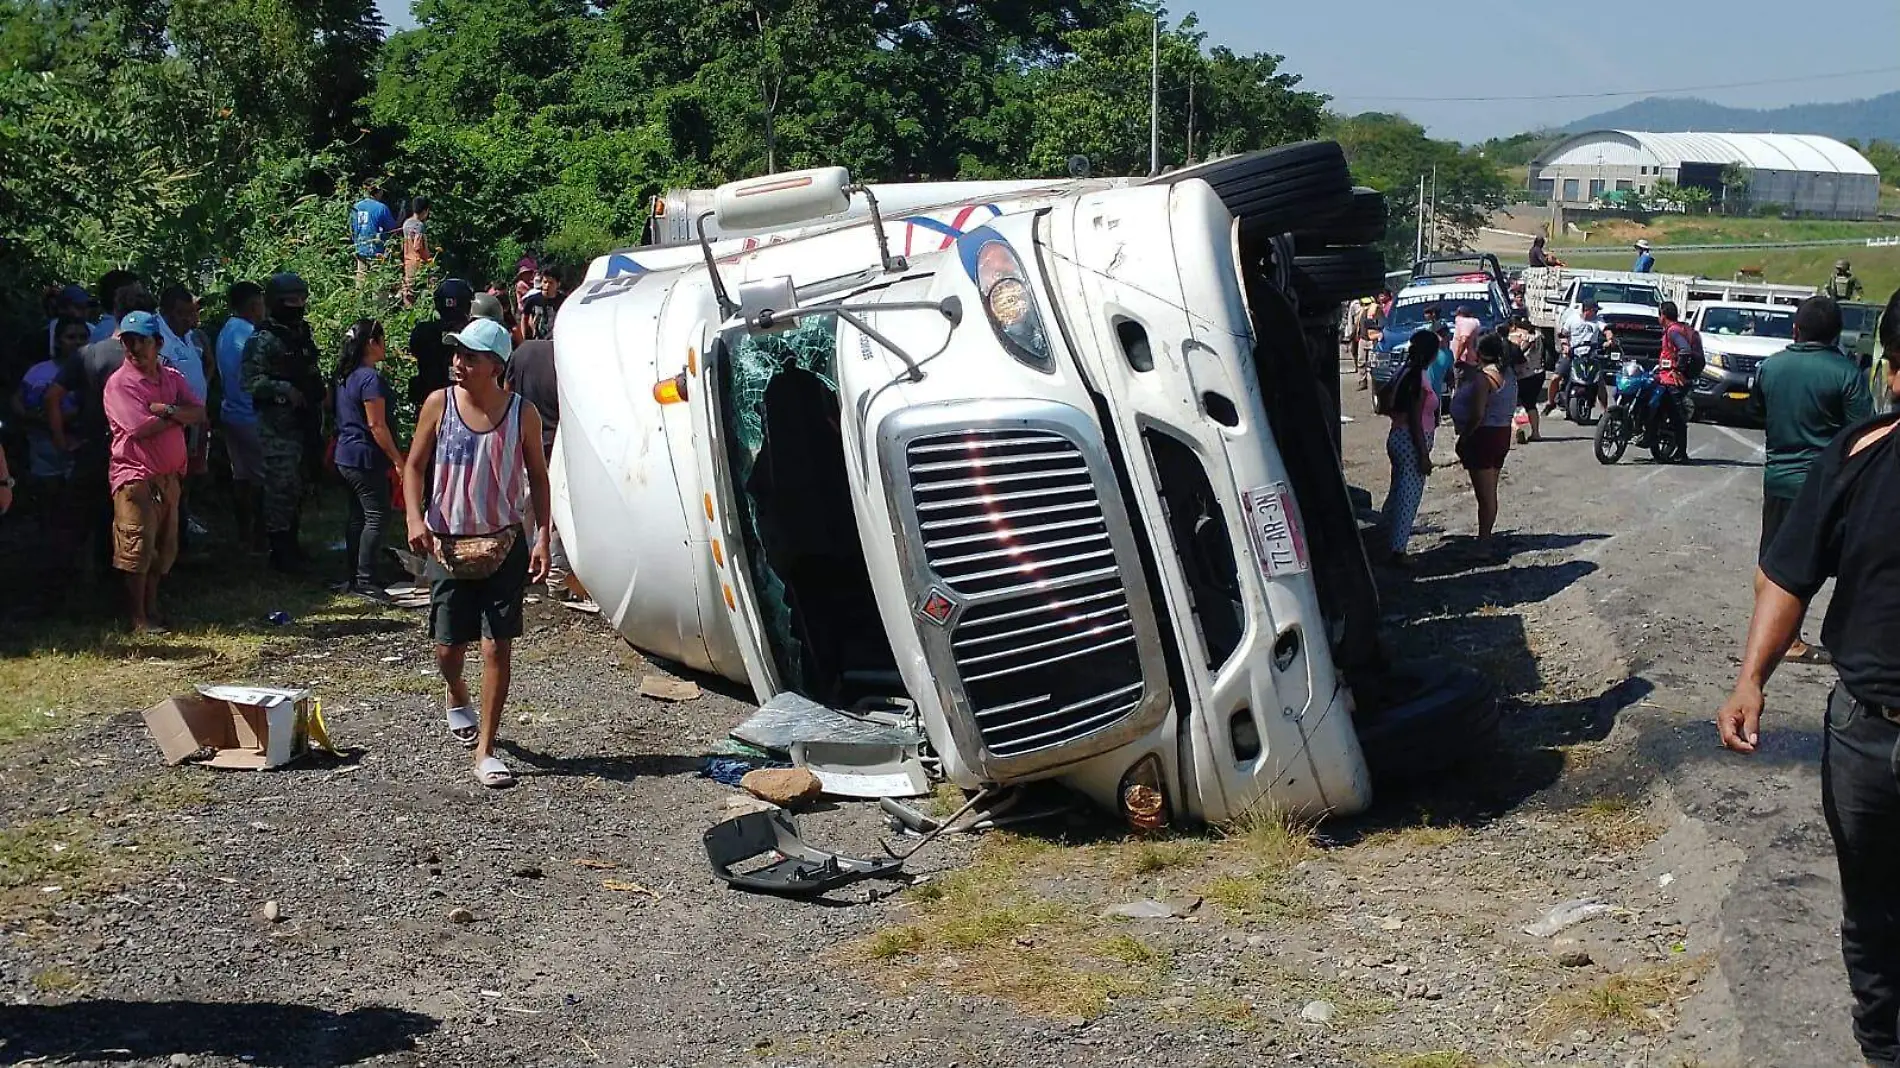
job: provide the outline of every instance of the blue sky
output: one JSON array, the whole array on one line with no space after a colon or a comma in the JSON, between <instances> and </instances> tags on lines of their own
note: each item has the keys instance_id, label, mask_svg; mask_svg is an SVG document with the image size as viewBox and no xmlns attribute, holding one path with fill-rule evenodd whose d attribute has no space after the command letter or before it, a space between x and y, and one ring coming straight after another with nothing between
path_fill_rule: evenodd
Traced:
<instances>
[{"instance_id":1,"label":"blue sky","mask_svg":"<svg viewBox=\"0 0 1900 1068\"><path fill-rule=\"evenodd\" d=\"M1337 110L1398 110L1425 124L1434 135L1469 141L1564 123L1636 100L1649 92L1584 99L1509 100L1502 97L1688 89L1659 95L1694 95L1739 108L1864 98L1900 88L1900 4L1892 0L1680 0L1662 4L1541 4L1515 0L1464 0L1452 5L1407 0L1352 0L1346 3L1305 0L1176 0L1173 14L1197 13L1211 44L1225 44L1241 52L1268 51L1286 56L1286 69L1304 76L1307 87L1334 96ZM409 25L408 0L377 0L392 25ZM1795 81L1787 79L1882 69L1886 72ZM1486 97L1484 101L1425 101L1421 97ZM1432 69L1420 74L1420 56L1429 57ZM1653 25L1644 25L1645 12L1657 12ZM1810 55L1798 52L1811 34Z\"/></svg>"}]
</instances>

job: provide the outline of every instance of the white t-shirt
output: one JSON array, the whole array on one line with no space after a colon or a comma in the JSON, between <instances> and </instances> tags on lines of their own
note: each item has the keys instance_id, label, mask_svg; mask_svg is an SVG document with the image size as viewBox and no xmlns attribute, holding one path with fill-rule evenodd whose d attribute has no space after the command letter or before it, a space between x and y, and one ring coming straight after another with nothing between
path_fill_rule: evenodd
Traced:
<instances>
[{"instance_id":1,"label":"white t-shirt","mask_svg":"<svg viewBox=\"0 0 1900 1068\"><path fill-rule=\"evenodd\" d=\"M1565 329L1570 353L1574 355L1581 353L1597 354L1601 352L1604 346L1604 328L1599 320L1589 320L1578 316L1569 320Z\"/></svg>"}]
</instances>

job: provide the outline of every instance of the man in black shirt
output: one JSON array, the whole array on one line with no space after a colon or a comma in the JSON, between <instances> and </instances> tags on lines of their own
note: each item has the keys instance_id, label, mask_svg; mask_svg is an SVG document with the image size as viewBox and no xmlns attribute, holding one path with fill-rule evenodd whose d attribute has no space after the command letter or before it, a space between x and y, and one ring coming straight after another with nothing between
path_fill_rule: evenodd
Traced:
<instances>
[{"instance_id":1,"label":"man in black shirt","mask_svg":"<svg viewBox=\"0 0 1900 1068\"><path fill-rule=\"evenodd\" d=\"M416 371L409 385L409 401L419 410L424 399L434 392L450 385L450 369L454 346L444 341L444 335L456 332L469 322L474 291L467 281L457 278L443 280L435 292L434 303L438 319L422 321L413 328L410 338L410 353L416 364Z\"/></svg>"},{"instance_id":2,"label":"man in black shirt","mask_svg":"<svg viewBox=\"0 0 1900 1068\"><path fill-rule=\"evenodd\" d=\"M551 340L558 311L565 299L560 277L552 267L543 270L538 279L538 288L523 299L521 314L523 337L528 340Z\"/></svg>"},{"instance_id":3,"label":"man in black shirt","mask_svg":"<svg viewBox=\"0 0 1900 1068\"><path fill-rule=\"evenodd\" d=\"M1842 951L1855 1001L1854 1034L1869 1065L1900 1066L1900 768L1900 642L1900 544L1890 519L1900 507L1900 412L1859 423L1839 434L1815 462L1774 539L1761 557L1756 600L1740 676L1717 721L1722 743L1732 750L1751 754L1758 746L1764 687L1795 637L1809 602L1829 577L1838 579L1822 631L1840 677L1826 709L1822 772L1823 809L1836 849L1843 896ZM1900 347L1900 293L1894 296L1880 330L1889 352ZM1900 373L1891 373L1886 388L1900 398Z\"/></svg>"},{"instance_id":4,"label":"man in black shirt","mask_svg":"<svg viewBox=\"0 0 1900 1068\"><path fill-rule=\"evenodd\" d=\"M537 408L542 418L543 451L551 460L560 416L557 378L553 342L548 340L528 340L517 348L507 364L507 386ZM595 603L576 594L570 586L571 571L558 528L550 534L550 566L546 582L549 596L555 602L579 611L596 613L600 610Z\"/></svg>"}]
</instances>

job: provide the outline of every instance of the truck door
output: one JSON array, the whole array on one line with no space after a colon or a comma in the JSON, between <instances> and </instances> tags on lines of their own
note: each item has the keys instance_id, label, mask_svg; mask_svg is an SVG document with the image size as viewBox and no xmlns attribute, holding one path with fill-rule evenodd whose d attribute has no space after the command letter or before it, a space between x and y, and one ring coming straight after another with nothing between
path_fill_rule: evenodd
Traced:
<instances>
[{"instance_id":1,"label":"truck door","mask_svg":"<svg viewBox=\"0 0 1900 1068\"><path fill-rule=\"evenodd\" d=\"M709 536L709 548L719 586L718 610L724 611L755 697L761 704L783 689L772 654L757 590L752 579L748 523L749 512L741 487L736 486L731 459L737 443L730 420L727 393L731 388L732 354L728 337L705 331L705 350L691 355L687 380L688 399L692 412L694 449L704 491L698 506Z\"/></svg>"}]
</instances>

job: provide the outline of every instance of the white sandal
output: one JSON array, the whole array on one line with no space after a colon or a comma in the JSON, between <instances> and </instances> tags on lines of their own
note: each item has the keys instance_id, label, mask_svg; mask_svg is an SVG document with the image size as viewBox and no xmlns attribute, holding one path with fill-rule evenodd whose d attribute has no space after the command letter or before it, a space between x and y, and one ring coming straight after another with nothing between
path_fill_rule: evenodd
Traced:
<instances>
[{"instance_id":1,"label":"white sandal","mask_svg":"<svg viewBox=\"0 0 1900 1068\"><path fill-rule=\"evenodd\" d=\"M465 748L473 749L478 741L479 722L473 709L469 706L455 706L446 709L447 730L450 735Z\"/></svg>"},{"instance_id":2,"label":"white sandal","mask_svg":"<svg viewBox=\"0 0 1900 1068\"><path fill-rule=\"evenodd\" d=\"M488 756L478 763L474 770L475 779L484 786L491 788L504 788L513 786L515 782L514 776L504 763L498 757Z\"/></svg>"}]
</instances>

